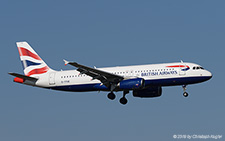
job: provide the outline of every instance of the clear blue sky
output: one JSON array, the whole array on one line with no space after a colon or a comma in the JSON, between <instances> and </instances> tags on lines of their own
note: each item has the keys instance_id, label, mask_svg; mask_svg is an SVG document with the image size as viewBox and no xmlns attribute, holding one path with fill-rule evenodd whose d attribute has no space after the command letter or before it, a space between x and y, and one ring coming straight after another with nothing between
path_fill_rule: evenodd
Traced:
<instances>
[{"instance_id":1,"label":"clear blue sky","mask_svg":"<svg viewBox=\"0 0 225 141\"><path fill-rule=\"evenodd\" d=\"M74 1L49 1L43 0L37 1L22 0L18 1L2 1L0 5L0 38L2 51L1 56L1 66L0 123L0 140L9 141L38 141L42 140L67 141L88 141L93 140L104 141L127 140L131 141L172 140L174 134L191 134L222 135L225 139L225 114L224 110L225 104L224 82L225 38L225 2L221 0L214 1L202 0L174 1L170 0L150 1L135 1L131 0L119 1L94 1L90 0ZM134 98L131 94L127 96L129 103L123 107L118 101L122 94L118 92L116 101L107 100L106 92L69 93L30 87L18 84L12 82L13 78L6 73L11 72L23 73L15 41L26 41L30 43L49 66L57 70L75 69L70 66L64 66L63 59L75 61L89 66L104 67L108 66L157 63L182 61L198 63L212 72L214 76L210 81L200 84L188 86L189 97L184 99L181 87L169 87L163 88L163 94L160 98L146 99Z\"/></svg>"}]
</instances>

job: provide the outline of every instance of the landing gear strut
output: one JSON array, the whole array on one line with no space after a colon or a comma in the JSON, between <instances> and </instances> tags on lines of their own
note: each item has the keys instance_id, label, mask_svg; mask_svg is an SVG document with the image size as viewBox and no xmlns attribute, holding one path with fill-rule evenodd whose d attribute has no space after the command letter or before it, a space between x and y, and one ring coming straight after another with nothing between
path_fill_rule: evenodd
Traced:
<instances>
[{"instance_id":1,"label":"landing gear strut","mask_svg":"<svg viewBox=\"0 0 225 141\"><path fill-rule=\"evenodd\" d=\"M183 91L184 91L183 95L184 97L188 97L188 93L186 91L187 87L186 89L186 85L181 86L183 87Z\"/></svg>"},{"instance_id":2,"label":"landing gear strut","mask_svg":"<svg viewBox=\"0 0 225 141\"><path fill-rule=\"evenodd\" d=\"M113 91L116 87L115 83L114 85L113 83L110 87L110 91L111 91L107 96L110 100L114 100L116 97L116 96L113 92Z\"/></svg>"},{"instance_id":3,"label":"landing gear strut","mask_svg":"<svg viewBox=\"0 0 225 141\"><path fill-rule=\"evenodd\" d=\"M127 104L128 100L126 99L125 95L129 93L129 91L123 91L123 97L120 99L120 103L124 105Z\"/></svg>"}]
</instances>

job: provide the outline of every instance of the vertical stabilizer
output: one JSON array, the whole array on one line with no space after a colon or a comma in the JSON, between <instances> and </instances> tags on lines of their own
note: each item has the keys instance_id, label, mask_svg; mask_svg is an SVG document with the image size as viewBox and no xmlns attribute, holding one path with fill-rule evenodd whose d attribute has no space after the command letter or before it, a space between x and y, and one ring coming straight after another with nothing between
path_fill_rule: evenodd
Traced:
<instances>
[{"instance_id":1,"label":"vertical stabilizer","mask_svg":"<svg viewBox=\"0 0 225 141\"><path fill-rule=\"evenodd\" d=\"M21 61L23 66L24 72L25 75L28 76L39 74L43 74L46 73L51 70L48 66L39 56L32 48L27 42L18 42L16 43L18 48Z\"/></svg>"}]
</instances>

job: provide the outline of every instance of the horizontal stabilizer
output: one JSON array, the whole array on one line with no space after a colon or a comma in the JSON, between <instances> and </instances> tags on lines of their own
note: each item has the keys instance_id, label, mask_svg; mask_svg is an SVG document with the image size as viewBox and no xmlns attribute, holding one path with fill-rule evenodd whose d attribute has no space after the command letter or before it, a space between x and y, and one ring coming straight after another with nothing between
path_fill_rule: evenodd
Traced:
<instances>
[{"instance_id":1,"label":"horizontal stabilizer","mask_svg":"<svg viewBox=\"0 0 225 141\"><path fill-rule=\"evenodd\" d=\"M33 81L37 81L39 79L32 77L30 77L25 75L14 73L7 73L13 76L21 78L26 80Z\"/></svg>"}]
</instances>

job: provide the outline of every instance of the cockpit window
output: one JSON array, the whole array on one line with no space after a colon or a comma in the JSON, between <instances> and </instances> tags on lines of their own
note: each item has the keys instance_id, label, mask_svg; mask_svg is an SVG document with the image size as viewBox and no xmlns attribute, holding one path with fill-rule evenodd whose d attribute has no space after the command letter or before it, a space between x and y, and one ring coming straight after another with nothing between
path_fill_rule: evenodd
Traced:
<instances>
[{"instance_id":1,"label":"cockpit window","mask_svg":"<svg viewBox=\"0 0 225 141\"><path fill-rule=\"evenodd\" d=\"M194 68L193 66L193 70L198 70L200 69L204 70L204 68L199 66L195 66Z\"/></svg>"}]
</instances>

